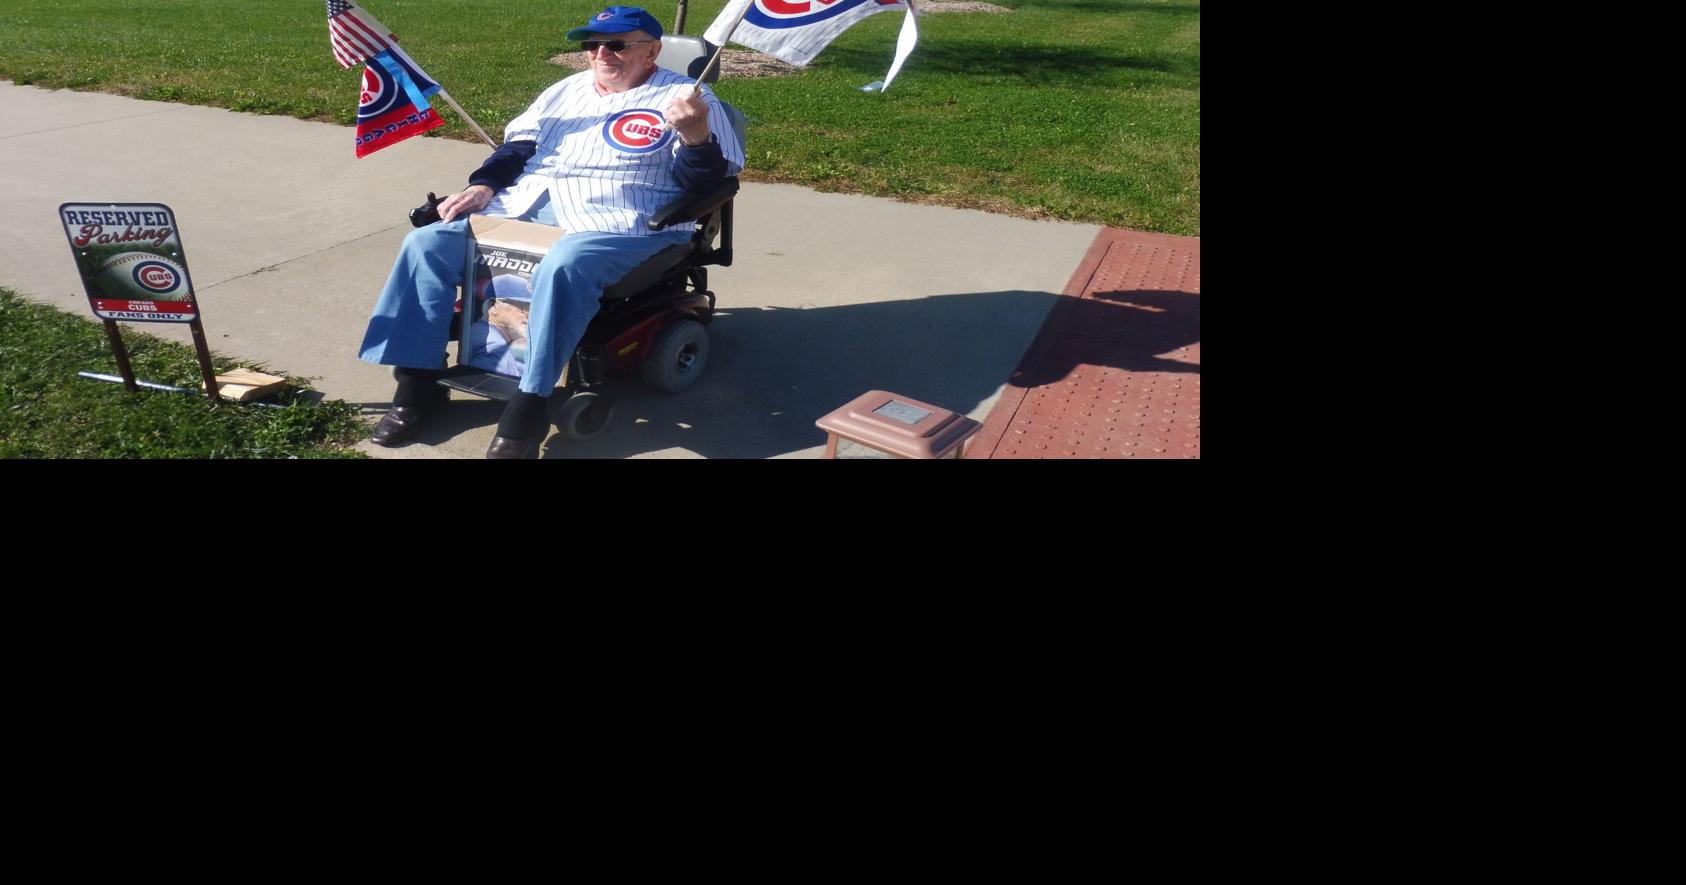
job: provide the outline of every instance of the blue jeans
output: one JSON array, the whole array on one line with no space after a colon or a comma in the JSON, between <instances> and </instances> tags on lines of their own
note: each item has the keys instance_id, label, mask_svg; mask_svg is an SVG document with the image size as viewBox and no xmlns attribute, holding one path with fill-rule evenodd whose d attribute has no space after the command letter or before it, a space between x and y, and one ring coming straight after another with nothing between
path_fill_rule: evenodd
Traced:
<instances>
[{"instance_id":1,"label":"blue jeans","mask_svg":"<svg viewBox=\"0 0 1686 885\"><path fill-rule=\"evenodd\" d=\"M518 388L542 396L550 394L598 308L602 290L663 249L691 238L688 231L665 231L646 236L628 236L595 232L570 233L561 238L540 263L533 276L533 300L528 320L528 360ZM458 286L462 284L469 246L467 216L448 223L435 223L409 233L371 316L359 357L373 363L422 369L439 369L448 342ZM546 203L536 210L538 220L554 223L553 207Z\"/></svg>"}]
</instances>

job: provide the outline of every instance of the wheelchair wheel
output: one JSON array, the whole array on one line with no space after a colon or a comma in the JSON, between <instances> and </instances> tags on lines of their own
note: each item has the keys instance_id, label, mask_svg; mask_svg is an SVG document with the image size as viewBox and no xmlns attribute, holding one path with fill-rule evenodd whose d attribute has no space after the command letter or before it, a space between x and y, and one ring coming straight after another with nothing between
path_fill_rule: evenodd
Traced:
<instances>
[{"instance_id":1,"label":"wheelchair wheel","mask_svg":"<svg viewBox=\"0 0 1686 885\"><path fill-rule=\"evenodd\" d=\"M596 392L582 391L564 399L559 395L553 395L547 408L554 424L565 437L575 440L588 440L600 434L609 424L613 414L614 404L612 400Z\"/></svg>"},{"instance_id":2,"label":"wheelchair wheel","mask_svg":"<svg viewBox=\"0 0 1686 885\"><path fill-rule=\"evenodd\" d=\"M683 318L673 322L659 335L641 367L641 375L646 384L658 390L669 393L677 393L686 389L697 381L706 365L709 349L707 329L694 319Z\"/></svg>"}]
</instances>

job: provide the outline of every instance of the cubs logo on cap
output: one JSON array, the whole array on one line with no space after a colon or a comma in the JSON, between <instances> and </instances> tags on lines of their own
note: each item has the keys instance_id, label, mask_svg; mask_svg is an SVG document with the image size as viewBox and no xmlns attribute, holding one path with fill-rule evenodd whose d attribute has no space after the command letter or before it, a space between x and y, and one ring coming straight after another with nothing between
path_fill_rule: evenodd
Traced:
<instances>
[{"instance_id":1,"label":"cubs logo on cap","mask_svg":"<svg viewBox=\"0 0 1686 885\"><path fill-rule=\"evenodd\" d=\"M663 35L662 27L655 17L641 7L627 6L610 6L589 19L583 26L569 30L565 35L568 40L585 40L592 34L606 34L644 31L657 40Z\"/></svg>"},{"instance_id":2,"label":"cubs logo on cap","mask_svg":"<svg viewBox=\"0 0 1686 885\"><path fill-rule=\"evenodd\" d=\"M660 149L671 142L672 130L667 127L664 117L654 109L629 109L611 117L603 124L602 133L605 141L614 148L626 153L646 153Z\"/></svg>"},{"instance_id":3,"label":"cubs logo on cap","mask_svg":"<svg viewBox=\"0 0 1686 885\"><path fill-rule=\"evenodd\" d=\"M870 3L881 5L894 5L901 0L753 0L744 20L759 27L774 29L796 28L827 20L854 8Z\"/></svg>"}]
</instances>

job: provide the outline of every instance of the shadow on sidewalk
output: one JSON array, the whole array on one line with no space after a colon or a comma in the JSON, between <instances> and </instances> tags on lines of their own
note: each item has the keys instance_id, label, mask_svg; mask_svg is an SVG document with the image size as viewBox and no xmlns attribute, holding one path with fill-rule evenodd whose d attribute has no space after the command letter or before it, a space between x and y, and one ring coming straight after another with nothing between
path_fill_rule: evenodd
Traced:
<instances>
[{"instance_id":1,"label":"shadow on sidewalk","mask_svg":"<svg viewBox=\"0 0 1686 885\"><path fill-rule=\"evenodd\" d=\"M1011 384L1031 387L1060 380L1079 364L1102 364L1133 371L1198 372L1198 367L1159 356L1199 341L1198 296L1180 292L1107 292L1079 301L1044 292L1000 291L809 309L721 307L710 329L711 353L707 370L695 386L675 396L651 391L635 379L616 379L612 386L618 404L610 427L592 441L573 442L551 432L543 457L555 459L615 459L679 448L710 458L767 459L821 446L825 437L814 421L869 389L884 389L966 414L997 392L1024 358L1034 361L1025 377L1012 377ZM470 429L495 425L502 411L502 403L458 396L404 445L440 445ZM367 403L368 415L384 414L387 404ZM1061 340L1078 341L1078 350L1058 345Z\"/></svg>"},{"instance_id":2,"label":"shadow on sidewalk","mask_svg":"<svg viewBox=\"0 0 1686 885\"><path fill-rule=\"evenodd\" d=\"M1098 292L1085 299L1069 299L1056 306L1035 346L1010 381L1015 386L1029 388L1055 383L1067 377L1078 365L1094 365L1137 372L1199 373L1200 366L1163 356L1200 342L1200 296L1182 291L1138 290Z\"/></svg>"},{"instance_id":3,"label":"shadow on sidewalk","mask_svg":"<svg viewBox=\"0 0 1686 885\"><path fill-rule=\"evenodd\" d=\"M1157 356L1198 341L1198 296L1177 292L1115 292L1079 302L1043 292L1004 291L813 309L723 309L711 329L713 352L709 370L695 387L679 395L655 394L636 382L623 384L613 426L599 438L583 443L553 438L546 458L619 458L679 447L710 458L769 458L823 445L824 433L813 422L869 389L884 389L967 414L1000 390L1056 303L1083 332L1128 341L1124 347L1105 347L1107 363L1127 370L1192 372L1199 368ZM1042 360L1037 374L1062 378L1075 364L1061 361L1057 350Z\"/></svg>"}]
</instances>

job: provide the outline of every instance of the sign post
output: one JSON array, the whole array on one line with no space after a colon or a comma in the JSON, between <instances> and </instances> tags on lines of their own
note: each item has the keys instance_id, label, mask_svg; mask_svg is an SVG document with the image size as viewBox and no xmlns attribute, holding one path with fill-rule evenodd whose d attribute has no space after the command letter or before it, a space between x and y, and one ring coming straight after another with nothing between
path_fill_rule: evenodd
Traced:
<instances>
[{"instance_id":1,"label":"sign post","mask_svg":"<svg viewBox=\"0 0 1686 885\"><path fill-rule=\"evenodd\" d=\"M173 210L163 204L63 203L58 211L93 313L104 322L125 387L133 393L138 389L116 321L189 323L209 399L219 403L218 388Z\"/></svg>"}]
</instances>

